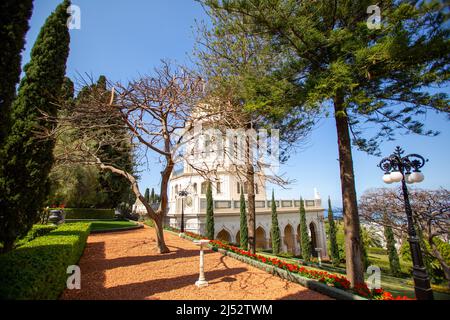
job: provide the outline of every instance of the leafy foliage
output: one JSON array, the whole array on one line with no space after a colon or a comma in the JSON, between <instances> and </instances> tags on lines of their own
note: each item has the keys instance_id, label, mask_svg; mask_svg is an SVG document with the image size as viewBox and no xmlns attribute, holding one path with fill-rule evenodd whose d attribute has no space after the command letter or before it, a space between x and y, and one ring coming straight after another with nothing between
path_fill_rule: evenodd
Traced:
<instances>
[{"instance_id":1,"label":"leafy foliage","mask_svg":"<svg viewBox=\"0 0 450 320\"><path fill-rule=\"evenodd\" d=\"M0 74L2 75L0 78L0 146L2 146L8 131L9 125L10 108L16 96L16 86L19 81L21 70L21 51L23 50L25 42L25 35L29 28L28 21L31 15L33 6L33 0L16 1L14 0L6 0L1 2L0 7L0 19L1 23L0 30Z\"/></svg>"}]
</instances>

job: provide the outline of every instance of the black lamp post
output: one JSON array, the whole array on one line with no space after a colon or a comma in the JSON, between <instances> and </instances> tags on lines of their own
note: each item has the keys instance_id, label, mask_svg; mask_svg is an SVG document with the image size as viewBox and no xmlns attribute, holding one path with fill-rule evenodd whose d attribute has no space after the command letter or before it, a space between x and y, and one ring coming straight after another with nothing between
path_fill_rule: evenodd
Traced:
<instances>
[{"instance_id":1,"label":"black lamp post","mask_svg":"<svg viewBox=\"0 0 450 320\"><path fill-rule=\"evenodd\" d=\"M188 192L184 190L181 190L178 195L180 196L182 200L181 211L181 233L184 233L184 199L188 194Z\"/></svg>"},{"instance_id":2,"label":"black lamp post","mask_svg":"<svg viewBox=\"0 0 450 320\"><path fill-rule=\"evenodd\" d=\"M400 147L396 147L394 153L380 161L379 167L386 173L383 177L383 181L388 184L395 182L402 182L402 191L404 199L405 210L407 218L409 240L413 264L413 275L416 299L421 300L433 300L433 293L430 285L430 281L424 265L419 240L414 227L413 215L409 199L407 184L418 183L424 181L424 175L419 171L428 160L417 154L411 154L403 156L404 151Z\"/></svg>"}]
</instances>

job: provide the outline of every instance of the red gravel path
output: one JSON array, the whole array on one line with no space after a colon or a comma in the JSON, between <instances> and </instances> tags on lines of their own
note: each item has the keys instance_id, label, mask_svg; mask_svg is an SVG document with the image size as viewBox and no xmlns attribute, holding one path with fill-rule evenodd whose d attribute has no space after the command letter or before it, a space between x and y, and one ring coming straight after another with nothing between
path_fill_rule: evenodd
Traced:
<instances>
[{"instance_id":1,"label":"red gravel path","mask_svg":"<svg viewBox=\"0 0 450 320\"><path fill-rule=\"evenodd\" d=\"M154 252L155 242L155 235L154 230L147 228L118 233L96 234L89 236L87 246L81 259L79 265L81 269L81 290L65 290L61 299L151 299L174 300L180 299L195 300L207 300L218 299L229 300L276 299L323 300L330 298L311 290L271 275L263 271L231 258L209 250L205 251L205 274L210 286L198 288L193 284L198 278L199 252L198 247L190 241L182 239L171 233L165 232L165 240L172 253L161 255Z\"/></svg>"}]
</instances>

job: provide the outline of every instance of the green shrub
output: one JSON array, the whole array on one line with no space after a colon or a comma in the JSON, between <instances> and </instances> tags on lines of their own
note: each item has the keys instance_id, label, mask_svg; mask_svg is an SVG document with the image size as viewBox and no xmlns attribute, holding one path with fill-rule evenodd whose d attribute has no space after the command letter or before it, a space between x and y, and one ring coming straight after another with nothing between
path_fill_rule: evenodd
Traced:
<instances>
[{"instance_id":1,"label":"green shrub","mask_svg":"<svg viewBox=\"0 0 450 320\"><path fill-rule=\"evenodd\" d=\"M57 299L65 288L68 275L66 272L68 266L77 264L85 246L87 238L90 232L90 223L72 223L62 225L44 236L39 237L25 244L21 247L17 249L0 256L0 299L29 300L42 300Z\"/></svg>"},{"instance_id":2,"label":"green shrub","mask_svg":"<svg viewBox=\"0 0 450 320\"><path fill-rule=\"evenodd\" d=\"M65 219L113 219L115 218L114 209L103 209L85 208L87 209L79 208L66 208L62 210L66 213Z\"/></svg>"},{"instance_id":3,"label":"green shrub","mask_svg":"<svg viewBox=\"0 0 450 320\"><path fill-rule=\"evenodd\" d=\"M290 259L294 257L294 254L290 252L282 252L276 255L279 257L288 258Z\"/></svg>"},{"instance_id":4,"label":"green shrub","mask_svg":"<svg viewBox=\"0 0 450 320\"><path fill-rule=\"evenodd\" d=\"M43 236L47 234L58 227L51 225L34 225L30 231L29 231L25 237L17 241L16 246L17 247L23 246L25 244L33 240L38 237Z\"/></svg>"}]
</instances>

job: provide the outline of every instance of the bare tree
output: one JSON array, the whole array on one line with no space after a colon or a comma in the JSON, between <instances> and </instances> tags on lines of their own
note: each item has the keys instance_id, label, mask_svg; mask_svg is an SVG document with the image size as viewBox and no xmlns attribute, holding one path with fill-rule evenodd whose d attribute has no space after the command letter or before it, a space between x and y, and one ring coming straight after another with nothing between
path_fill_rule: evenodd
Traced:
<instances>
[{"instance_id":1,"label":"bare tree","mask_svg":"<svg viewBox=\"0 0 450 320\"><path fill-rule=\"evenodd\" d=\"M410 198L413 215L416 227L420 229L431 249L431 252L425 247L421 248L426 254L436 258L439 262L450 285L450 270L449 265L438 249L436 239L439 238L444 241L448 242L450 233L450 191L442 188L437 190L410 189ZM377 224L383 226L391 226L398 238L402 239L407 233L407 225L403 197L400 189L379 188L366 191L361 198L359 204L361 211L360 213L363 219Z\"/></svg>"},{"instance_id":2,"label":"bare tree","mask_svg":"<svg viewBox=\"0 0 450 320\"><path fill-rule=\"evenodd\" d=\"M161 254L170 252L164 241L163 228L164 219L168 210L168 185L184 135L195 122L193 118L193 108L197 103L203 91L203 82L201 78L182 67L174 67L169 63L163 62L161 67L156 69L153 74L143 76L125 85L118 83L109 85L111 92L107 92L107 100L104 93L93 90L88 98L64 111L65 116L58 118L58 130L52 134L57 134L69 130L74 137L76 143L61 149L56 156L57 162L74 162L97 166L103 170L108 170L127 179L134 193L146 209L148 217L154 221L157 239L157 248ZM114 159L107 158L102 152L103 146L112 146L118 148L125 143L132 144L137 152L141 153L148 166L153 168L156 166L148 163L147 152L151 153L159 159L159 166L161 167L160 200L159 208L155 211L146 200L139 188L137 176L116 165ZM123 129L128 133L127 139L124 141ZM120 137L116 132L121 132Z\"/></svg>"}]
</instances>

